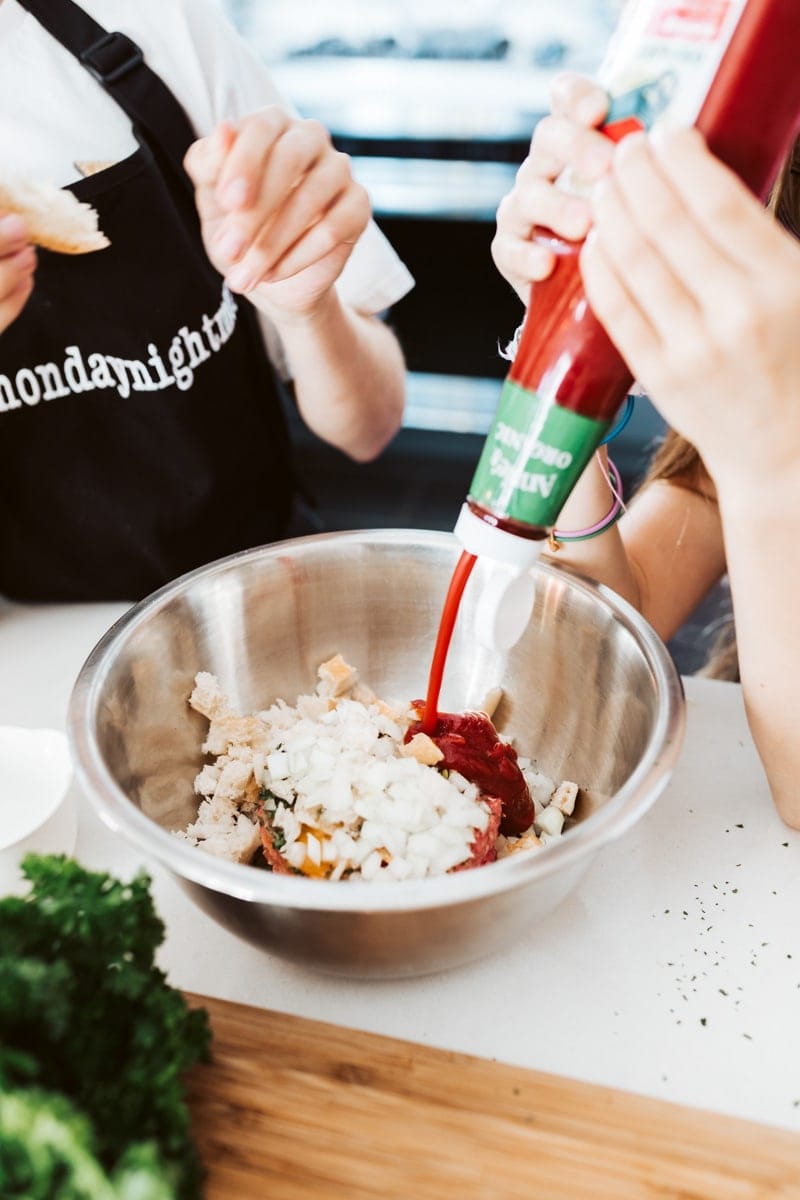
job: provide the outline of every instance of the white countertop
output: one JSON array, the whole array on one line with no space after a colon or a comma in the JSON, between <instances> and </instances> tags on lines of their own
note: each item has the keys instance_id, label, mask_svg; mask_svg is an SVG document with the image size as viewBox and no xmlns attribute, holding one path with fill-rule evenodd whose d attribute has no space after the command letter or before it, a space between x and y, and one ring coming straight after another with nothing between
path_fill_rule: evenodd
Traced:
<instances>
[{"instance_id":1,"label":"white countertop","mask_svg":"<svg viewBox=\"0 0 800 1200\"><path fill-rule=\"evenodd\" d=\"M785 828L775 814L745 720L739 687L690 678L686 680L689 726L683 755L669 788L644 820L617 843L604 848L574 895L511 951L446 974L408 981L353 982L306 972L240 942L196 909L163 869L150 862L156 903L169 931L160 961L174 984L189 990L535 1068L800 1131L800 1041L796 1030L800 997L800 835ZM71 685L90 648L124 608L120 605L30 608L1 605L0 610L0 723L63 728ZM82 799L76 855L85 865L127 877L142 864L139 852L115 839Z\"/></svg>"}]
</instances>

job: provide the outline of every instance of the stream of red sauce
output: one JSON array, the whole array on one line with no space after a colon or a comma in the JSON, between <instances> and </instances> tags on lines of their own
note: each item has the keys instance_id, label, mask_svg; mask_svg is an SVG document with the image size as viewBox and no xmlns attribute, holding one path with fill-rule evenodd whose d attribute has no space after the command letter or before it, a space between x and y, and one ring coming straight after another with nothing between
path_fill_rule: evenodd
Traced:
<instances>
[{"instance_id":1,"label":"stream of red sauce","mask_svg":"<svg viewBox=\"0 0 800 1200\"><path fill-rule=\"evenodd\" d=\"M445 665L463 592L477 560L476 556L467 551L462 551L452 575L440 622L430 670L427 693L420 730L429 735L435 730L439 715L438 706Z\"/></svg>"},{"instance_id":2,"label":"stream of red sauce","mask_svg":"<svg viewBox=\"0 0 800 1200\"><path fill-rule=\"evenodd\" d=\"M482 795L499 798L503 807L499 831L506 836L518 836L531 827L534 817L534 808L528 787L517 761L517 754L513 747L501 740L487 715L479 712L441 713L438 706L446 661L462 596L476 561L475 556L464 550L457 563L449 587L442 613L429 676L426 701L414 701L414 706L421 714L421 719L410 726L405 738L408 742L418 732L426 733L445 755L438 767L457 771L480 789Z\"/></svg>"}]
</instances>

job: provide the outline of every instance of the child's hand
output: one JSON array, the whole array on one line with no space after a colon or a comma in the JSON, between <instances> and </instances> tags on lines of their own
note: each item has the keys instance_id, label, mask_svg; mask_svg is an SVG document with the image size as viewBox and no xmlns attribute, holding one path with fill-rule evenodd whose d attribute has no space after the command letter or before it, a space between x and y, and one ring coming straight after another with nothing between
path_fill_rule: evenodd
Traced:
<instances>
[{"instance_id":1,"label":"child's hand","mask_svg":"<svg viewBox=\"0 0 800 1200\"><path fill-rule=\"evenodd\" d=\"M195 143L186 154L185 167L194 184L205 244L212 263L225 275L232 290L248 294L270 310L299 315L311 313L337 279L371 215L367 192L352 179L348 157L334 149L327 133L318 122L293 118L278 106L271 106L231 126L223 124L211 135Z\"/></svg>"},{"instance_id":2,"label":"child's hand","mask_svg":"<svg viewBox=\"0 0 800 1200\"><path fill-rule=\"evenodd\" d=\"M0 334L7 329L20 314L33 290L36 261L36 252L29 242L25 223L19 216L12 214L0 215Z\"/></svg>"},{"instance_id":3,"label":"child's hand","mask_svg":"<svg viewBox=\"0 0 800 1200\"><path fill-rule=\"evenodd\" d=\"M575 74L563 74L555 81L552 94L552 114L543 118L536 126L529 155L518 171L514 189L501 201L497 216L497 231L492 244L492 254L497 267L527 306L531 284L549 276L554 266L554 256L547 248L532 241L535 227L545 227L564 238L578 241L587 235L591 219L591 210L587 201L556 187L553 183L566 167L571 167L586 184L598 180L610 167L615 146L596 130L607 112L608 98L604 91L589 80Z\"/></svg>"},{"instance_id":4,"label":"child's hand","mask_svg":"<svg viewBox=\"0 0 800 1200\"><path fill-rule=\"evenodd\" d=\"M797 475L800 441L800 248L731 172L710 154L699 132L681 129L656 138L653 144L638 134L624 140L616 150L612 173L594 195L595 228L582 252L582 268L589 302L635 374L668 421L697 447L718 487L735 494Z\"/></svg>"}]
</instances>

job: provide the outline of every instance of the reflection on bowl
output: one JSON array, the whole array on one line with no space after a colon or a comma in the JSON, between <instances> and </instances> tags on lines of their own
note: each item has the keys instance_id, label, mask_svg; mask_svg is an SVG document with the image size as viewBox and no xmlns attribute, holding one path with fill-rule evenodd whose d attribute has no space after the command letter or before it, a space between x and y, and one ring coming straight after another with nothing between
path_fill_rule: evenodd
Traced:
<instances>
[{"instance_id":1,"label":"reflection on bowl","mask_svg":"<svg viewBox=\"0 0 800 1200\"><path fill-rule=\"evenodd\" d=\"M194 818L198 803L192 784L201 764L206 723L187 703L197 670L211 670L241 713L262 708L279 696L290 700L313 687L318 664L339 651L379 695L410 699L422 695L440 611L459 549L451 535L424 531L389 530L319 535L259 548L210 564L168 585L129 611L99 642L82 669L70 702L69 729L82 782L107 824L165 865L204 911L262 949L335 974L385 977L422 974L469 961L519 937L572 891L599 849L638 821L667 783L683 740L684 702L680 679L664 647L645 620L612 593L559 566L539 563L534 613L523 639L504 656L480 650L471 638L471 616L491 566L479 561L466 592L450 653L441 706L454 711L476 704L495 683L505 688L495 722L549 777L576 780L591 797L569 834L540 853L438 878L403 883L331 883L286 876L215 859L172 835Z\"/></svg>"},{"instance_id":2,"label":"reflection on bowl","mask_svg":"<svg viewBox=\"0 0 800 1200\"><path fill-rule=\"evenodd\" d=\"M72 772L67 737L62 733L52 729L1 726L0 731L0 894L21 889L23 885L19 864L26 853L70 853L74 847L76 831L76 813L74 797L69 793Z\"/></svg>"}]
</instances>

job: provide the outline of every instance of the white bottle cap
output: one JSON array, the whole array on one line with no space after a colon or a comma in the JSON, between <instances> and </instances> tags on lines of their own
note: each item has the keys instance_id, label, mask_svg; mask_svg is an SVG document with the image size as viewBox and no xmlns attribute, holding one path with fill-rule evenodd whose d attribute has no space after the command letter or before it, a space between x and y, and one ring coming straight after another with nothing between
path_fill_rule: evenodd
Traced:
<instances>
[{"instance_id":1,"label":"white bottle cap","mask_svg":"<svg viewBox=\"0 0 800 1200\"><path fill-rule=\"evenodd\" d=\"M521 569L531 567L537 562L545 544L545 539L538 540L522 537L508 532L490 524L478 517L465 502L461 509L454 530L455 536L467 551L479 557L487 557L497 562Z\"/></svg>"},{"instance_id":2,"label":"white bottle cap","mask_svg":"<svg viewBox=\"0 0 800 1200\"><path fill-rule=\"evenodd\" d=\"M535 596L535 584L531 568L539 558L546 541L523 538L500 529L482 520L465 504L462 508L453 533L468 552L492 561L492 569L478 602L475 618L477 639L481 644L494 652L504 652L512 648L523 634L530 620Z\"/></svg>"}]
</instances>

